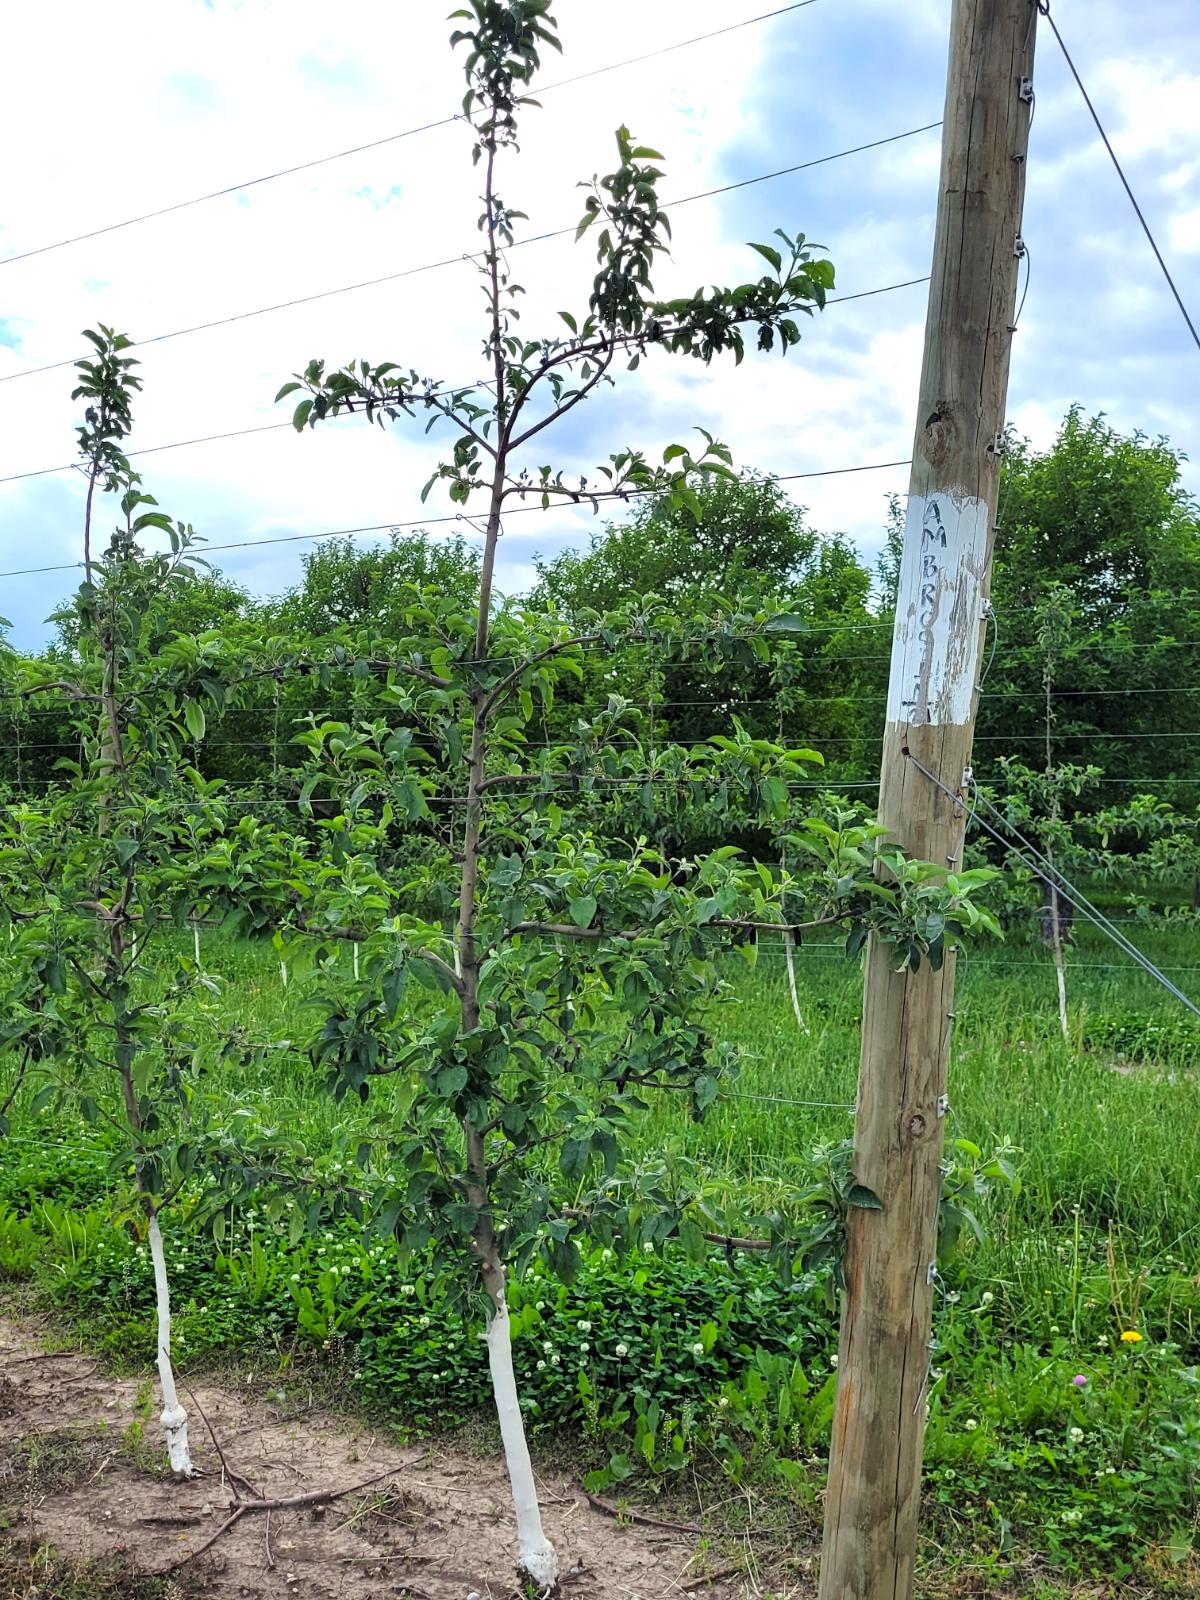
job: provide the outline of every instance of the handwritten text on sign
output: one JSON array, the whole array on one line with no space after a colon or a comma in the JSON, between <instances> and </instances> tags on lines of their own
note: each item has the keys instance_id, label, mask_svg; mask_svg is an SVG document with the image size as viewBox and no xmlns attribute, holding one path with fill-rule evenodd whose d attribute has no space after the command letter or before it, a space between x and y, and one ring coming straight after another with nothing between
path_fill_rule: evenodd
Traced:
<instances>
[{"instance_id":1,"label":"handwritten text on sign","mask_svg":"<svg viewBox=\"0 0 1200 1600\"><path fill-rule=\"evenodd\" d=\"M929 725L963 724L969 719L978 666L986 564L988 520L987 504L971 496L949 492L910 496L898 590L887 715L889 721Z\"/></svg>"}]
</instances>

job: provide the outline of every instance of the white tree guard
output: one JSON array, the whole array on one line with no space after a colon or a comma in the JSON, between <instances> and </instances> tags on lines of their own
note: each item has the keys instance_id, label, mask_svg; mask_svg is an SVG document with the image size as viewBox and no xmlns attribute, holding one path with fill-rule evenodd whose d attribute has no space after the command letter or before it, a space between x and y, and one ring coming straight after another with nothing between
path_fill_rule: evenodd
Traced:
<instances>
[{"instance_id":1,"label":"white tree guard","mask_svg":"<svg viewBox=\"0 0 1200 1600\"><path fill-rule=\"evenodd\" d=\"M148 1226L148 1238L154 1274L157 1308L157 1361L163 1405L160 1417L173 1470L184 1476L193 1476L193 1468L188 1444L187 1415L178 1400L170 1354L171 1326L169 1291L163 1243L157 1215L151 1214Z\"/></svg>"},{"instance_id":2,"label":"white tree guard","mask_svg":"<svg viewBox=\"0 0 1200 1600\"><path fill-rule=\"evenodd\" d=\"M556 1552L543 1530L534 1477L519 1405L512 1358L510 1321L506 1305L502 1304L488 1317L487 1340L492 1384L516 1515L520 1567L543 1591L552 1588L558 1580L558 1562Z\"/></svg>"}]
</instances>

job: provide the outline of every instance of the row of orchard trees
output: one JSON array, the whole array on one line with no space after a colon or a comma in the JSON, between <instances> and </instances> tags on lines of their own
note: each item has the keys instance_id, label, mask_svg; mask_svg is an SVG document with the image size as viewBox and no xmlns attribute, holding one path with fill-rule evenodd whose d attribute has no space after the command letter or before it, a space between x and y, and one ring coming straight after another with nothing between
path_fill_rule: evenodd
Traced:
<instances>
[{"instance_id":1,"label":"row of orchard trees","mask_svg":"<svg viewBox=\"0 0 1200 1600\"><path fill-rule=\"evenodd\" d=\"M515 217L496 187L541 50L557 43L547 0L473 0L453 41L465 50L467 120L482 181L481 316L489 386L457 391L390 361L331 370L317 360L288 385L300 430L346 409L389 422L422 413L454 441L436 477L456 504L482 499L486 530L477 556L428 551L382 620L361 605L340 619L302 615L276 636L193 626L211 593L190 529L158 509L126 455L138 380L127 340L101 328L81 372L85 582L60 622L66 646L55 664L5 660L4 702L18 713L55 706L64 747L37 783L12 786L0 806L0 908L8 929L0 1039L10 1076L3 1114L61 1099L117 1130L133 1179L124 1221L147 1236L155 1269L163 1427L173 1467L191 1471L186 1419L172 1377L167 1227L203 1226L242 1194L272 1192L307 1225L343 1209L387 1232L483 1324L517 1518L521 1572L545 1588L556 1580L556 1555L543 1534L513 1376L505 1283L535 1257L569 1280L587 1236L623 1249L675 1241L694 1255L728 1242L732 1222L785 1271L838 1248L829 1217L730 1218L657 1174L628 1170L623 1135L657 1093L683 1093L701 1118L737 1062L714 1042L714 1012L725 992L718 957L766 929L797 939L816 926L841 930L852 953L874 934L914 967L994 921L973 899L987 872L947 875L901 856L863 820L804 816L799 802L822 765L817 751L781 739L804 620L753 590L744 606L676 590L629 604L619 573L599 606L566 595L597 555L556 568L554 604L501 603L492 589L502 514L516 502L600 502L646 494L671 523L719 508L731 474L725 448L669 446L658 463L621 448L585 483L544 467L546 430L648 355L741 358L745 340L787 352L833 282L833 268L797 235L755 247L765 271L755 281L660 302L651 281L670 228L658 200L659 156L619 130L616 169L590 187L579 231L596 241L596 275L589 303L542 338L519 332L505 254ZM394 1119L367 1150L355 1188L316 1187L286 1137L211 1121L198 1082L204 1061L239 1044L204 1030L189 995L212 980L164 933L201 914L272 932L289 960L313 963L346 941L357 947L356 980L321 995L309 1051L333 1094L367 1094L379 1074L399 1082ZM283 708L296 805L288 811L227 786L209 762L223 731L266 705ZM775 672L766 725L729 721L712 737L662 737L652 714L667 685L755 682ZM725 841L734 831L770 842L769 867Z\"/></svg>"},{"instance_id":2,"label":"row of orchard trees","mask_svg":"<svg viewBox=\"0 0 1200 1600\"><path fill-rule=\"evenodd\" d=\"M1197 805L1200 798L1200 741L1193 723L1200 673L1200 518L1180 485L1180 459L1161 441L1127 438L1071 412L1053 449L1040 456L1015 445L1005 468L1006 539L1000 551L976 762L979 778L1008 813L1071 871L1105 883L1107 894L1150 908L1187 909L1199 896ZM692 503L647 493L596 536L592 549L545 562L525 608L554 611L586 639L589 617L618 608L631 594L658 595L673 613L774 611L801 619L760 661L752 652L667 656L651 641L625 644L618 664L602 644L580 644L582 672L541 709L540 738L564 742L603 713L610 691L623 694L635 735L651 750L724 732L732 714L753 735L822 750L821 784L850 795L873 788L886 670L894 539L873 578L843 539L817 536L777 482L709 473L694 480ZM303 584L279 600L258 602L208 570L163 596L163 626L188 636L216 629L228 646L270 636L290 640L294 655L312 638L373 628L384 638L403 633L411 587L432 587L467 610L479 585L479 541L433 541L415 533L369 551L329 542L306 559ZM258 799L282 826L301 829L302 752L292 736L301 722L366 715L398 720L376 675L336 686L315 673L263 677L246 686L197 756L200 771ZM0 701L0 792L31 793L53 780L56 761L75 752L69 712L55 702ZM694 792L651 826L666 849L685 854L733 840L764 860L773 859L770 832L712 807L706 794ZM72 605L59 617L57 641L33 667L49 673L75 659L79 620ZM1032 882L1010 897L1009 910L1032 927L1040 889ZM651 825L635 793L627 824L632 838ZM414 848L429 826L405 820Z\"/></svg>"}]
</instances>

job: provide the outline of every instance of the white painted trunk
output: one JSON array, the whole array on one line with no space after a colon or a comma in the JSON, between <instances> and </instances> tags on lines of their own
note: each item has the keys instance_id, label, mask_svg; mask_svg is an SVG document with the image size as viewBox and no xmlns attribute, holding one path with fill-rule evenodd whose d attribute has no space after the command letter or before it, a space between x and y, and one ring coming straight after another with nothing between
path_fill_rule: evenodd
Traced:
<instances>
[{"instance_id":1,"label":"white painted trunk","mask_svg":"<svg viewBox=\"0 0 1200 1600\"><path fill-rule=\"evenodd\" d=\"M1064 1039L1069 1041L1070 1034L1062 943L1059 934L1057 915L1054 919L1054 955L1058 994L1060 1028Z\"/></svg>"},{"instance_id":2,"label":"white painted trunk","mask_svg":"<svg viewBox=\"0 0 1200 1600\"><path fill-rule=\"evenodd\" d=\"M787 974L792 1005L799 1030L804 1033L808 1032L799 1003L795 969L795 943L793 934L789 928L784 934Z\"/></svg>"},{"instance_id":3,"label":"white painted trunk","mask_svg":"<svg viewBox=\"0 0 1200 1600\"><path fill-rule=\"evenodd\" d=\"M288 971L286 963L282 961L280 963L280 970L282 986L286 989L288 982Z\"/></svg>"},{"instance_id":4,"label":"white painted trunk","mask_svg":"<svg viewBox=\"0 0 1200 1600\"><path fill-rule=\"evenodd\" d=\"M518 1534L519 1566L543 1591L549 1589L557 1582L558 1566L556 1552L543 1531L534 1477L518 1400L512 1357L510 1321L506 1305L501 1303L489 1317L487 1336L490 1369L495 1402L512 1490Z\"/></svg>"},{"instance_id":5,"label":"white painted trunk","mask_svg":"<svg viewBox=\"0 0 1200 1600\"><path fill-rule=\"evenodd\" d=\"M356 941L352 946L353 970L354 981L358 981L360 976L360 967L359 948Z\"/></svg>"},{"instance_id":6,"label":"white painted trunk","mask_svg":"<svg viewBox=\"0 0 1200 1600\"><path fill-rule=\"evenodd\" d=\"M193 934L194 956L195 964L199 968L201 964L200 937L199 925L193 922Z\"/></svg>"},{"instance_id":7,"label":"white painted trunk","mask_svg":"<svg viewBox=\"0 0 1200 1600\"><path fill-rule=\"evenodd\" d=\"M173 1470L184 1476L193 1476L193 1470L188 1444L187 1415L178 1400L170 1354L171 1326L169 1290L163 1242L157 1216L151 1214L148 1227L148 1238L154 1274L157 1308L157 1363L164 1408L160 1417Z\"/></svg>"}]
</instances>

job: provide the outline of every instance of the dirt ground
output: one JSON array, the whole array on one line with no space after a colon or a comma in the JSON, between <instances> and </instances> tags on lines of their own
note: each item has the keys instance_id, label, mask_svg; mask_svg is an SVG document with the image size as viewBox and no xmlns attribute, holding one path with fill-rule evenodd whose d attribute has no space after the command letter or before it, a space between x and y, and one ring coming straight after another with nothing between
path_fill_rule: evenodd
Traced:
<instances>
[{"instance_id":1,"label":"dirt ground","mask_svg":"<svg viewBox=\"0 0 1200 1600\"><path fill-rule=\"evenodd\" d=\"M203 1475L185 1483L170 1477L158 1427L156 1392L137 1380L113 1378L87 1355L45 1355L45 1325L0 1318L0 1600L59 1600L59 1596L144 1600L262 1600L294 1596L309 1600L469 1600L495 1600L515 1593L515 1536L507 1479L500 1460L472 1458L435 1445L407 1448L320 1411L287 1417L257 1394L247 1399L233 1370L224 1386L202 1383L195 1394L241 1487L231 1484L196 1408L186 1395L193 1455ZM685 1600L698 1593L725 1600L755 1590L728 1552L714 1552L695 1530L616 1519L595 1507L561 1470L539 1476L546 1529L559 1551L565 1595L582 1600ZM330 1502L247 1512L202 1552L240 1498L286 1500L370 1481L370 1486Z\"/></svg>"}]
</instances>

